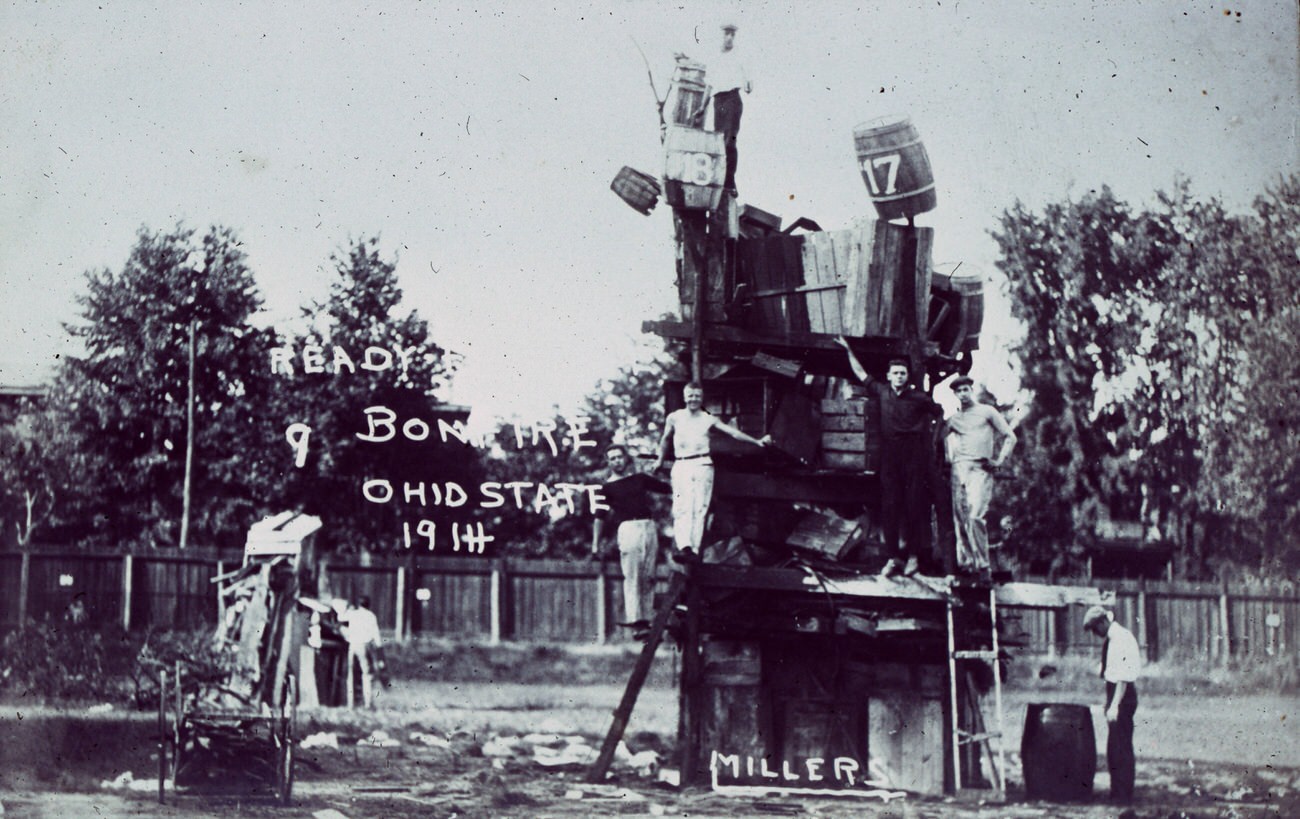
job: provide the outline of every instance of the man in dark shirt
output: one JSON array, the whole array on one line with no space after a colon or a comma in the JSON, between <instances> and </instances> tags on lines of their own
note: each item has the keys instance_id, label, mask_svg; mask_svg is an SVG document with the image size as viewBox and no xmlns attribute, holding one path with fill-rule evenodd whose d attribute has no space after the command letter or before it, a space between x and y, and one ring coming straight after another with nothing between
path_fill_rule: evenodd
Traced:
<instances>
[{"instance_id":1,"label":"man in dark shirt","mask_svg":"<svg viewBox=\"0 0 1300 819\"><path fill-rule=\"evenodd\" d=\"M629 472L631 463L626 447L616 444L607 448L606 455L610 476L602 491L609 509L593 520L592 554L599 555L602 535L608 523L615 528L623 577L625 620L621 625L641 632L649 628L649 617L653 607L654 575L658 551L658 532L653 519L650 492L669 493L672 489L667 483L647 473Z\"/></svg>"},{"instance_id":2,"label":"man in dark shirt","mask_svg":"<svg viewBox=\"0 0 1300 819\"><path fill-rule=\"evenodd\" d=\"M898 358L889 362L885 384L872 377L850 349L845 339L840 336L839 343L846 349L852 369L880 405L881 462L879 475L882 525L888 559L882 574L896 574L901 566L903 575L918 572L920 558L930 555L930 508L928 488L926 484L926 467L931 455L932 425L942 414L941 408L924 392L908 385L911 369L906 361Z\"/></svg>"}]
</instances>

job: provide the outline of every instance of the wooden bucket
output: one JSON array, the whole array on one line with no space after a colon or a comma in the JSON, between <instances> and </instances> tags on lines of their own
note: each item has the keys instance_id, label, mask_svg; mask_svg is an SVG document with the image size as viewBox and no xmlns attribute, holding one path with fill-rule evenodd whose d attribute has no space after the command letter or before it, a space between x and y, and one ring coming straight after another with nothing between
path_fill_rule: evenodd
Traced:
<instances>
[{"instance_id":1,"label":"wooden bucket","mask_svg":"<svg viewBox=\"0 0 1300 819\"><path fill-rule=\"evenodd\" d=\"M648 215L657 203L660 187L658 180L648 174L641 172L625 165L618 173L611 184L611 189L632 208L643 214Z\"/></svg>"},{"instance_id":2,"label":"wooden bucket","mask_svg":"<svg viewBox=\"0 0 1300 819\"><path fill-rule=\"evenodd\" d=\"M932 270L930 281L931 300L929 310L927 339L938 342L943 355L953 355L978 349L983 317L983 280L975 269L961 269L953 270Z\"/></svg>"},{"instance_id":3,"label":"wooden bucket","mask_svg":"<svg viewBox=\"0 0 1300 819\"><path fill-rule=\"evenodd\" d=\"M1096 769L1096 744L1089 707L1084 705L1052 703L1032 703L1028 705L1021 746L1022 765L1027 798L1059 801L1078 801L1090 798Z\"/></svg>"},{"instance_id":4,"label":"wooden bucket","mask_svg":"<svg viewBox=\"0 0 1300 819\"><path fill-rule=\"evenodd\" d=\"M677 63L668 93L673 99L671 119L673 124L689 127L702 127L708 100L708 87L705 81L705 65L695 62L683 61Z\"/></svg>"},{"instance_id":5,"label":"wooden bucket","mask_svg":"<svg viewBox=\"0 0 1300 819\"><path fill-rule=\"evenodd\" d=\"M895 119L885 118L862 123L854 129L854 139L861 173L880 218L887 220L903 218L934 209L937 203L929 158L916 130L907 118Z\"/></svg>"}]
</instances>

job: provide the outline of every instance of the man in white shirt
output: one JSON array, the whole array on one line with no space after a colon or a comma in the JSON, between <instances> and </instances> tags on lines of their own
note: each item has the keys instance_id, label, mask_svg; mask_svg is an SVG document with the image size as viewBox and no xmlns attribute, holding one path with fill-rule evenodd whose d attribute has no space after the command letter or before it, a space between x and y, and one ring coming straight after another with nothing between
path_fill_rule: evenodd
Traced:
<instances>
[{"instance_id":1,"label":"man in white shirt","mask_svg":"<svg viewBox=\"0 0 1300 819\"><path fill-rule=\"evenodd\" d=\"M347 677L347 707L355 707L354 680L355 669L360 666L363 704L368 708L373 707L373 664L370 651L372 646L378 647L382 641L376 616L369 608L370 602L368 597L362 596L339 616L343 634L348 646Z\"/></svg>"},{"instance_id":2,"label":"man in white shirt","mask_svg":"<svg viewBox=\"0 0 1300 819\"><path fill-rule=\"evenodd\" d=\"M950 385L960 404L960 409L946 420L945 444L952 471L951 482L958 565L961 570L978 575L986 581L991 579L986 517L992 497L993 475L1010 454L1017 441L1015 434L997 410L975 401L972 378L959 375ZM994 444L999 436L1002 442L995 457Z\"/></svg>"},{"instance_id":3,"label":"man in white shirt","mask_svg":"<svg viewBox=\"0 0 1300 819\"><path fill-rule=\"evenodd\" d=\"M1084 615L1084 628L1104 639L1100 674L1106 683L1107 763L1110 774L1112 800L1119 803L1130 803L1133 798L1135 779L1135 758L1133 748L1134 716L1138 702L1136 684L1140 663L1140 654L1138 644L1132 632L1115 622L1113 613L1099 606L1091 606Z\"/></svg>"},{"instance_id":4,"label":"man in white shirt","mask_svg":"<svg viewBox=\"0 0 1300 819\"><path fill-rule=\"evenodd\" d=\"M738 159L736 144L743 107L739 91L751 94L752 84L738 55L734 45L737 28L735 24L729 23L722 26L723 36L721 52L707 64L707 79L713 90L713 103L714 131L723 133L725 138L726 174L724 185L734 196L736 191L735 172Z\"/></svg>"},{"instance_id":5,"label":"man in white shirt","mask_svg":"<svg viewBox=\"0 0 1300 819\"><path fill-rule=\"evenodd\" d=\"M659 446L659 453L650 471L654 473L660 469L671 450L674 456L674 463L671 469L672 509L676 550L673 559L682 564L698 563L701 559L706 521L711 501L714 475L709 440L710 431L717 430L733 438L762 448L771 443L770 435L758 440L712 415L703 407L703 387L692 381L683 388L684 407L667 415Z\"/></svg>"}]
</instances>

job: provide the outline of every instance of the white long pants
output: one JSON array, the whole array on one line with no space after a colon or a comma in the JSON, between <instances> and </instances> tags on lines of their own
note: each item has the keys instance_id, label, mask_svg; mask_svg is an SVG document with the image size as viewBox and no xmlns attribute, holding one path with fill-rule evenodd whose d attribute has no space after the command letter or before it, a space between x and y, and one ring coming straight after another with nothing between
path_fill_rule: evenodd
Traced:
<instances>
[{"instance_id":1,"label":"white long pants","mask_svg":"<svg viewBox=\"0 0 1300 819\"><path fill-rule=\"evenodd\" d=\"M714 469L711 461L704 459L677 460L672 466L671 475L673 503L674 538L678 550L689 548L700 552L713 488Z\"/></svg>"},{"instance_id":2,"label":"white long pants","mask_svg":"<svg viewBox=\"0 0 1300 819\"><path fill-rule=\"evenodd\" d=\"M617 529L617 540L623 577L623 590L625 622L633 622L650 619L653 609L654 574L657 559L658 545L657 530L652 520L645 519L623 521Z\"/></svg>"},{"instance_id":3,"label":"white long pants","mask_svg":"<svg viewBox=\"0 0 1300 819\"><path fill-rule=\"evenodd\" d=\"M351 708L355 707L354 681L356 667L360 667L362 691L362 702L364 707L369 708L373 703L373 669L368 650L368 645L359 645L349 644L348 651L346 691L347 707Z\"/></svg>"},{"instance_id":4,"label":"white long pants","mask_svg":"<svg viewBox=\"0 0 1300 819\"><path fill-rule=\"evenodd\" d=\"M990 568L990 563L986 517L990 505L993 486L993 477L980 463L960 461L952 465L953 512L957 547L957 559L959 568L976 571Z\"/></svg>"}]
</instances>

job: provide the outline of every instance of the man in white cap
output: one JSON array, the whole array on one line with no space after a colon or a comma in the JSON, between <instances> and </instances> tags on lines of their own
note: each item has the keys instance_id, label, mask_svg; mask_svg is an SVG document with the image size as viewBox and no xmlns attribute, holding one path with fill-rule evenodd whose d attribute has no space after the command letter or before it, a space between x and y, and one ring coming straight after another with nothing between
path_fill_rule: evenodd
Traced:
<instances>
[{"instance_id":1,"label":"man in white cap","mask_svg":"<svg viewBox=\"0 0 1300 819\"><path fill-rule=\"evenodd\" d=\"M733 23L727 23L722 26L723 37L720 53L707 63L707 79L713 90L713 103L714 131L723 133L725 138L726 174L724 186L734 195L736 191L735 174L738 157L736 144L743 107L739 91L751 94L752 84L735 49L735 37L738 27Z\"/></svg>"},{"instance_id":2,"label":"man in white cap","mask_svg":"<svg viewBox=\"0 0 1300 819\"><path fill-rule=\"evenodd\" d=\"M1132 802L1135 782L1135 758L1133 748L1134 716L1138 702L1136 683L1140 664L1138 643L1132 632L1114 621L1114 614L1099 606L1091 606L1085 613L1083 622L1085 629L1104 639L1100 674L1106 683L1107 763L1110 774L1112 800L1119 803Z\"/></svg>"}]
</instances>

